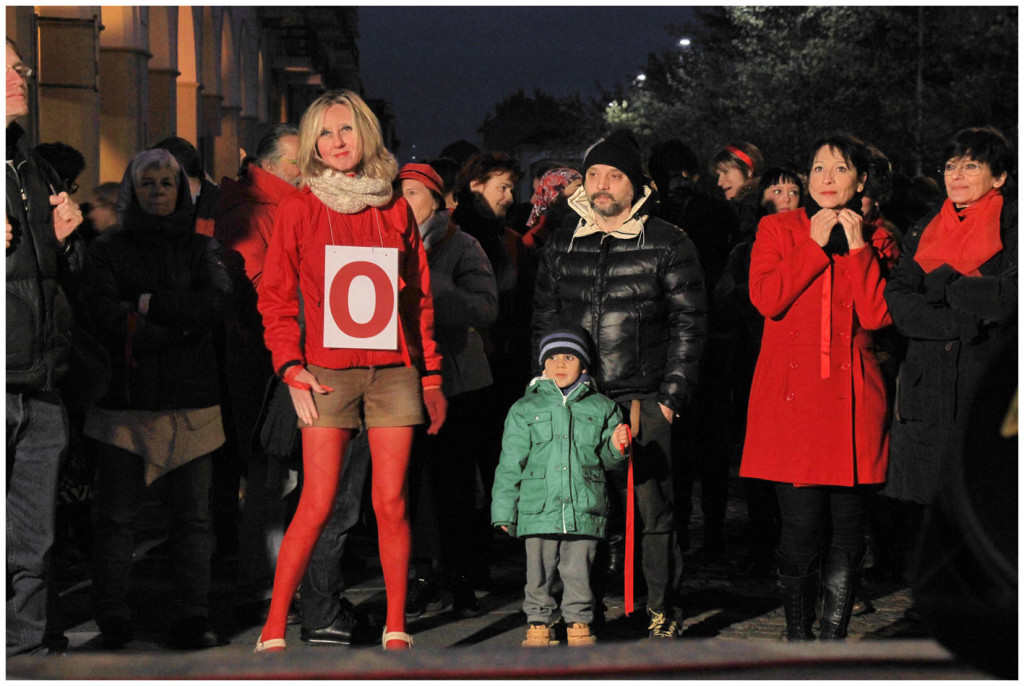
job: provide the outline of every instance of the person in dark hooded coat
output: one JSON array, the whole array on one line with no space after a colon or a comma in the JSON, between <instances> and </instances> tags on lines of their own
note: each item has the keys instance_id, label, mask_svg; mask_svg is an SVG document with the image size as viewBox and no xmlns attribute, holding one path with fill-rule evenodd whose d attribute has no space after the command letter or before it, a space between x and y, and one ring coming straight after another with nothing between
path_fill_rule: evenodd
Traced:
<instances>
[{"instance_id":1,"label":"person in dark hooded coat","mask_svg":"<svg viewBox=\"0 0 1024 686\"><path fill-rule=\"evenodd\" d=\"M110 352L112 371L109 390L86 415L84 433L97 441L93 602L104 648L124 647L134 637L127 598L132 563L134 524L146 486L159 479L168 490L172 515L171 544L177 617L170 626L170 644L180 648L212 647L218 641L209 631L208 613L213 542L210 513L211 453L224 443L214 332L229 303L231 284L216 240L192 231L192 206L187 179L173 155L158 148L137 154L126 172L119 199L121 231L99 237L89 247L80 297L93 332Z\"/></svg>"}]
</instances>

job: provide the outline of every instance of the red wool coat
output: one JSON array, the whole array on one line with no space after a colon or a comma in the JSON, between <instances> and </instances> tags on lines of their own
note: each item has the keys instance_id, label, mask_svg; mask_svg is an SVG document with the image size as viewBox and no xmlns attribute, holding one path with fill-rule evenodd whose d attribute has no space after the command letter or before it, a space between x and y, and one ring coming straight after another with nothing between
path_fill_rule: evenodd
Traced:
<instances>
[{"instance_id":1,"label":"red wool coat","mask_svg":"<svg viewBox=\"0 0 1024 686\"><path fill-rule=\"evenodd\" d=\"M810 237L810 222L803 208L763 218L752 249L749 284L751 302L767 318L748 405L748 425L739 476L797 484L846 486L885 482L888 454L886 395L870 332L891 323L883 291L885 284L879 261L889 259L896 248L885 229L875 229L868 246L834 258L834 263Z\"/></svg>"}]
</instances>

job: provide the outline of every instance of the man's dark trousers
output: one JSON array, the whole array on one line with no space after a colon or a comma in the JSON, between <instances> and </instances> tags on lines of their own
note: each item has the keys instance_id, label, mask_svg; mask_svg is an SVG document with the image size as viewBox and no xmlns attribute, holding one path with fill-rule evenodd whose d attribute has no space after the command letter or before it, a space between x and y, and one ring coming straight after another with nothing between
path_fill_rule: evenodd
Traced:
<instances>
[{"instance_id":1,"label":"man's dark trousers","mask_svg":"<svg viewBox=\"0 0 1024 686\"><path fill-rule=\"evenodd\" d=\"M25 393L7 392L6 416L7 426L6 544L7 562L7 606L6 613L7 657L33 651L42 647L47 626L48 580L48 564L55 533L57 486L61 460L68 443L69 427L67 413L56 391L37 391Z\"/></svg>"}]
</instances>

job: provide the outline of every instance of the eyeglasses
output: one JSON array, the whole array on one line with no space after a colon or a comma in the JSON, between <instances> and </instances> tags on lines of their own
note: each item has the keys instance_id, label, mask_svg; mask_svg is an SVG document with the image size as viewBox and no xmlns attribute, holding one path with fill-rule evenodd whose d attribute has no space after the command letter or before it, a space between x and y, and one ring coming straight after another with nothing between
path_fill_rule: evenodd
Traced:
<instances>
[{"instance_id":1,"label":"eyeglasses","mask_svg":"<svg viewBox=\"0 0 1024 686\"><path fill-rule=\"evenodd\" d=\"M7 70L8 72L12 70L16 72L20 77L26 80L32 78L34 74L34 70L21 64L19 64L12 67L8 65Z\"/></svg>"},{"instance_id":2,"label":"eyeglasses","mask_svg":"<svg viewBox=\"0 0 1024 686\"><path fill-rule=\"evenodd\" d=\"M298 166L298 160L289 158L281 157L280 159L284 161L288 162L296 166Z\"/></svg>"},{"instance_id":3,"label":"eyeglasses","mask_svg":"<svg viewBox=\"0 0 1024 686\"><path fill-rule=\"evenodd\" d=\"M70 194L74 194L79 188L79 184L75 182L66 183L66 191Z\"/></svg>"},{"instance_id":4,"label":"eyeglasses","mask_svg":"<svg viewBox=\"0 0 1024 686\"><path fill-rule=\"evenodd\" d=\"M966 176L975 176L981 174L987 165L973 161L968 161L958 164L951 162L947 163L937 171L947 176L952 175L958 171L962 172Z\"/></svg>"}]
</instances>

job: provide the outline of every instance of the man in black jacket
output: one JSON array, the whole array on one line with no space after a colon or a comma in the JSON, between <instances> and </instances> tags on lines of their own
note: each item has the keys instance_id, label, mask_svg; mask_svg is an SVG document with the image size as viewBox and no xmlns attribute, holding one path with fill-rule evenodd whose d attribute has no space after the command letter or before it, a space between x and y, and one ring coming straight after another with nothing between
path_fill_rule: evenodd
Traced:
<instances>
[{"instance_id":1,"label":"man in black jacket","mask_svg":"<svg viewBox=\"0 0 1024 686\"><path fill-rule=\"evenodd\" d=\"M706 299L702 272L695 246L681 229L651 215L651 190L643 170L639 146L629 131L619 131L591 146L583 162L584 184L568 201L579 218L556 231L541 256L534 299L533 331L535 348L540 334L556 324L579 325L588 330L595 343L596 358L590 367L601 391L622 405L634 426L639 425L634 437L634 468L635 496L643 523L641 543L651 638L676 638L680 633L677 595L682 569L682 558L674 524L671 437L672 422L684 409L695 391L706 334Z\"/></svg>"},{"instance_id":2,"label":"man in black jacket","mask_svg":"<svg viewBox=\"0 0 1024 686\"><path fill-rule=\"evenodd\" d=\"M63 192L62 184L48 164L30 152L24 131L14 120L28 114L27 81L33 71L23 64L15 44L8 38L6 48L7 169L6 174L6 392L7 460L6 512L7 522L7 603L6 610L7 656L43 650L47 621L48 584L50 552L54 540L58 474L61 457L68 444L69 420L56 385L68 368L72 311L60 282L67 274L67 238L83 220L78 205Z\"/></svg>"}]
</instances>

